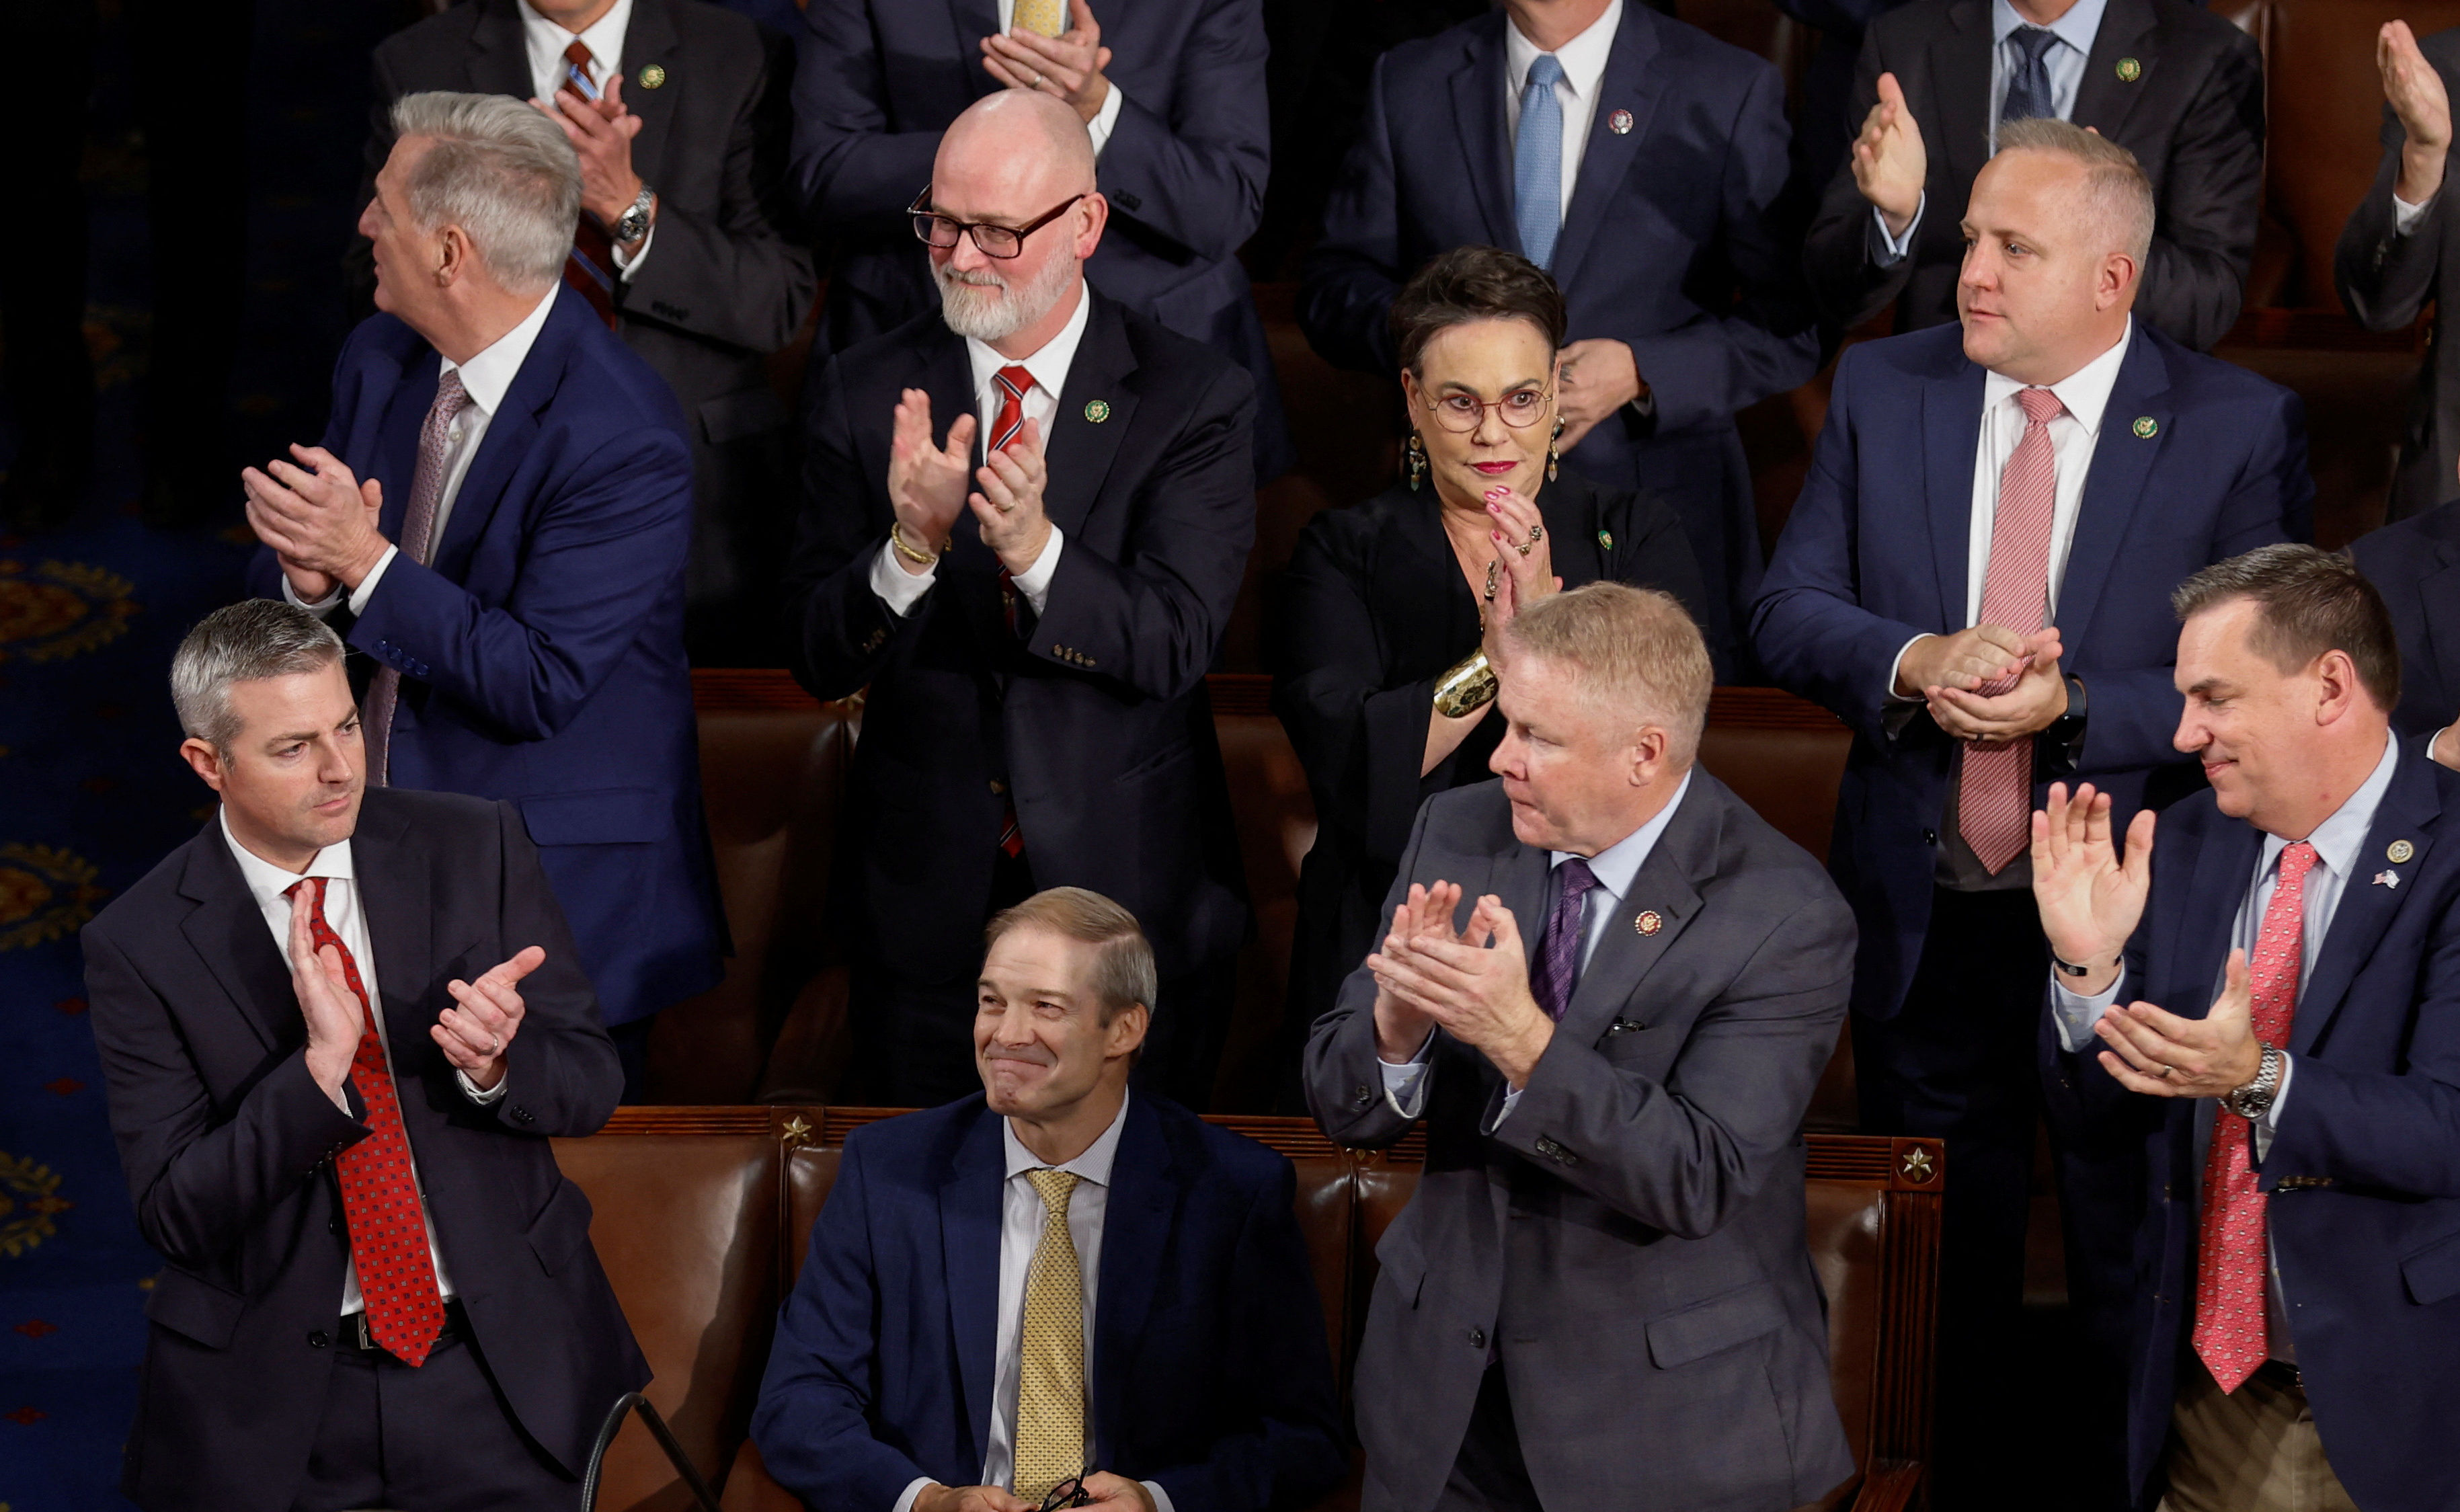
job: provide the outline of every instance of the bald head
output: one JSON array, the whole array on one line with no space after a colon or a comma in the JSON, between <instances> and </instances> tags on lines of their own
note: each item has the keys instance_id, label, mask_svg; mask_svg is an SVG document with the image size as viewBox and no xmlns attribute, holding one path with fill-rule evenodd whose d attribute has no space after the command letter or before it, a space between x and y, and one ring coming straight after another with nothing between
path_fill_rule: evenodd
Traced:
<instances>
[{"instance_id":1,"label":"bald head","mask_svg":"<svg viewBox=\"0 0 2460 1512\"><path fill-rule=\"evenodd\" d=\"M1026 218L1071 195L1096 191L1095 158L1086 126L1074 110L1051 95L1008 88L983 97L958 116L945 131L934 162L934 183L996 180L1008 181L1036 202Z\"/></svg>"},{"instance_id":2,"label":"bald head","mask_svg":"<svg viewBox=\"0 0 2460 1512\"><path fill-rule=\"evenodd\" d=\"M953 246L934 246L930 255L946 325L959 334L986 342L1011 358L1029 356L1068 323L1080 299L1082 263L1095 252L1107 219L1107 203L1097 190L1094 156L1084 123L1071 107L1045 93L1009 89L986 96L962 113L947 129L936 155L928 208L944 220L1019 232L1023 239L993 237L1015 251L996 256L982 251L980 232L956 238Z\"/></svg>"}]
</instances>

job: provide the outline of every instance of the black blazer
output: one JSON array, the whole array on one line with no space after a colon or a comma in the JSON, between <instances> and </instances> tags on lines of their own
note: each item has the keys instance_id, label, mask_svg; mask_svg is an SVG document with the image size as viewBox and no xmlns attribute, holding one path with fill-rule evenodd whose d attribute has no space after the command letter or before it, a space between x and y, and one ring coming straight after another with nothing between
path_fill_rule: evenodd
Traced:
<instances>
[{"instance_id":1,"label":"black blazer","mask_svg":"<svg viewBox=\"0 0 2460 1512\"><path fill-rule=\"evenodd\" d=\"M1421 803L1432 795L1484 779L1502 724L1488 714L1431 774L1420 775L1433 684L1480 644L1478 603L1460 572L1432 494L1396 485L1360 506L1320 512L1302 532L1280 587L1273 655L1274 705L1308 775L1319 824L1317 839L1302 868L1293 972L1294 1016L1307 1021L1330 1007L1341 979L1355 969L1378 935L1377 914ZM1603 579L1665 589L1700 619L1707 592L1680 522L1667 503L1646 492L1603 489L1568 471L1538 496L1558 574L1568 590Z\"/></svg>"},{"instance_id":2,"label":"black blazer","mask_svg":"<svg viewBox=\"0 0 2460 1512\"><path fill-rule=\"evenodd\" d=\"M2335 255L2335 286L2346 309L2367 330L2394 330L2409 325L2429 303L2437 309L2436 329L2404 434L2389 499L2389 519L2400 520L2460 497L2460 349L2441 337L2439 295L2446 270L2460 271L2460 232L2453 229L2451 194L2438 194L2408 237L2395 235L2394 188L2406 132L2386 104L2383 114L2383 156L2374 182L2346 224ZM2419 48L2454 97L2460 97L2460 28L2424 37Z\"/></svg>"},{"instance_id":3,"label":"black blazer","mask_svg":"<svg viewBox=\"0 0 2460 1512\"><path fill-rule=\"evenodd\" d=\"M2185 0L2109 0L2069 118L2133 151L2154 187L2158 218L2134 312L2184 346L2207 351L2237 320L2256 240L2263 153L2263 83L2258 44L2229 22ZM1975 179L1990 154L1991 8L1986 0L1917 0L1869 24L1851 98L1848 132L1856 132L1877 99L1878 75L1893 71L1915 113L1928 157L1928 201L1909 256L1889 269L1871 260L1874 216L1845 161L1829 182L1806 246L1806 267L1826 316L1848 329L1873 318L1894 300L1898 332L1957 321L1956 287L1964 249L1960 225ZM2133 78L2121 76L2127 59L2137 65Z\"/></svg>"},{"instance_id":4,"label":"black blazer","mask_svg":"<svg viewBox=\"0 0 2460 1512\"><path fill-rule=\"evenodd\" d=\"M901 388L926 390L939 432L976 406L965 346L934 312L830 358L817 375L808 443L801 538L786 580L797 679L824 699L870 687L846 813L860 906L855 918L890 956L972 972L1007 792L1010 790L1037 885L1083 885L1115 900L1144 923L1165 978L1228 961L1244 935L1246 913L1225 783L1203 684L1241 584L1255 528L1249 438L1255 401L1248 374L1221 352L1175 334L1092 291L1092 309L1050 428L1046 510L1066 543L1040 618L1018 596L1018 630L1004 624L998 561L963 512L935 584L906 616L892 614L868 583L894 515L885 490L892 415Z\"/></svg>"},{"instance_id":5,"label":"black blazer","mask_svg":"<svg viewBox=\"0 0 2460 1512\"><path fill-rule=\"evenodd\" d=\"M82 932L88 993L116 1136L141 1235L166 1261L147 1300L150 1338L138 1416L126 1441L123 1490L147 1510L286 1507L311 1448L325 1398L349 1250L330 1158L369 1132L327 1098L305 1069L305 1027L286 967L216 820L112 904ZM559 1171L546 1139L592 1134L615 1109L622 1075L566 928L516 807L455 795L381 788L367 792L352 847L402 1110L436 1237L488 1368L522 1429L575 1476L608 1408L649 1375L589 1242L590 1203ZM444 983L473 977L535 943L548 959L520 985L527 1013L507 1054L509 1091L491 1107L470 1102L428 1032L450 1000Z\"/></svg>"},{"instance_id":6,"label":"black blazer","mask_svg":"<svg viewBox=\"0 0 2460 1512\"><path fill-rule=\"evenodd\" d=\"M2452 502L2374 531L2351 543L2348 550L2364 573L2383 594L2395 627L2401 664L2401 697L2392 716L2395 730L2405 736L2428 735L2460 718L2460 502Z\"/></svg>"}]
</instances>

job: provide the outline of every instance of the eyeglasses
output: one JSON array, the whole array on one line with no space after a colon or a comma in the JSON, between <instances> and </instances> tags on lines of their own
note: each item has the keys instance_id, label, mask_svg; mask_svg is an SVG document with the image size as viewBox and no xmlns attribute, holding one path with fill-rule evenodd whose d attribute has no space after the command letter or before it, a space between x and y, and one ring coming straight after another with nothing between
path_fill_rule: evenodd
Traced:
<instances>
[{"instance_id":1,"label":"eyeglasses","mask_svg":"<svg viewBox=\"0 0 2460 1512\"><path fill-rule=\"evenodd\" d=\"M915 234L925 245L942 250L956 247L963 233L970 233L977 248L986 256L1005 260L1020 256L1025 239L1061 216L1087 196L1079 194L1023 225L1009 226L986 223L965 223L936 213L929 208L931 187L927 184L909 208Z\"/></svg>"},{"instance_id":2,"label":"eyeglasses","mask_svg":"<svg viewBox=\"0 0 2460 1512\"><path fill-rule=\"evenodd\" d=\"M1092 1504L1092 1494L1085 1490L1082 1475L1062 1481L1053 1487L1041 1504L1040 1512L1059 1512L1059 1509L1084 1507Z\"/></svg>"},{"instance_id":3,"label":"eyeglasses","mask_svg":"<svg viewBox=\"0 0 2460 1512\"><path fill-rule=\"evenodd\" d=\"M1550 390L1520 389L1493 401L1482 401L1469 394L1455 393L1437 396L1426 404L1445 430L1459 434L1473 433L1482 424L1485 412L1492 408L1508 427L1524 430L1538 423L1545 414L1553 396Z\"/></svg>"}]
</instances>

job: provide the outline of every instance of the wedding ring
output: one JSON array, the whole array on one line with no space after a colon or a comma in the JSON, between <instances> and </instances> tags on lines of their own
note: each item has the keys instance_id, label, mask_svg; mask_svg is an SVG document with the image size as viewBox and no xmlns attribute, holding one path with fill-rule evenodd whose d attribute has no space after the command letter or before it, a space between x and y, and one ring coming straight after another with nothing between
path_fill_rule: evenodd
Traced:
<instances>
[{"instance_id":1,"label":"wedding ring","mask_svg":"<svg viewBox=\"0 0 2460 1512\"><path fill-rule=\"evenodd\" d=\"M503 1048L503 1042L499 1039L495 1039L491 1041L491 1045L488 1054L491 1059L501 1054Z\"/></svg>"},{"instance_id":2,"label":"wedding ring","mask_svg":"<svg viewBox=\"0 0 2460 1512\"><path fill-rule=\"evenodd\" d=\"M1528 543L1516 543L1515 548L1520 556L1524 558L1528 557L1532 549L1532 544Z\"/></svg>"},{"instance_id":3,"label":"wedding ring","mask_svg":"<svg viewBox=\"0 0 2460 1512\"><path fill-rule=\"evenodd\" d=\"M1542 541L1544 537L1542 524L1533 523L1529 537L1529 543L1533 545ZM1523 554L1526 554L1525 548Z\"/></svg>"},{"instance_id":4,"label":"wedding ring","mask_svg":"<svg viewBox=\"0 0 2460 1512\"><path fill-rule=\"evenodd\" d=\"M1017 506L1012 503L1003 503L994 505L997 511L1003 515L1013 512Z\"/></svg>"},{"instance_id":5,"label":"wedding ring","mask_svg":"<svg viewBox=\"0 0 2460 1512\"><path fill-rule=\"evenodd\" d=\"M1044 76L1037 72L1033 75L1031 82L1031 87L1039 89L1044 82Z\"/></svg>"}]
</instances>

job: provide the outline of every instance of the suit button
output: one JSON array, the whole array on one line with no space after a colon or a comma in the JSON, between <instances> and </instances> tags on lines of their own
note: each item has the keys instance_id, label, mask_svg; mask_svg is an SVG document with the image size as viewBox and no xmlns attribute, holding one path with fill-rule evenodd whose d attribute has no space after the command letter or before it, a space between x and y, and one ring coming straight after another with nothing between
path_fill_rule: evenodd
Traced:
<instances>
[{"instance_id":1,"label":"suit button","mask_svg":"<svg viewBox=\"0 0 2460 1512\"><path fill-rule=\"evenodd\" d=\"M1921 833L1923 843L1927 846L1934 846L1938 844L1939 841L1936 830L1929 828L1924 828Z\"/></svg>"},{"instance_id":2,"label":"suit button","mask_svg":"<svg viewBox=\"0 0 2460 1512\"><path fill-rule=\"evenodd\" d=\"M988 783L989 792L994 796L1005 795L1007 791L1007 784L998 779L990 779Z\"/></svg>"},{"instance_id":3,"label":"suit button","mask_svg":"<svg viewBox=\"0 0 2460 1512\"><path fill-rule=\"evenodd\" d=\"M1474 1328L1468 1331L1468 1342L1472 1348L1482 1350L1487 1346L1487 1336L1483 1330Z\"/></svg>"},{"instance_id":4,"label":"suit button","mask_svg":"<svg viewBox=\"0 0 2460 1512\"><path fill-rule=\"evenodd\" d=\"M321 1350L329 1348L331 1342L329 1337L324 1331L311 1331L307 1337L307 1342L310 1348Z\"/></svg>"},{"instance_id":5,"label":"suit button","mask_svg":"<svg viewBox=\"0 0 2460 1512\"><path fill-rule=\"evenodd\" d=\"M1354 1107L1364 1109L1371 1105L1373 1098L1369 1086L1362 1083L1353 1088L1351 1098Z\"/></svg>"},{"instance_id":6,"label":"suit button","mask_svg":"<svg viewBox=\"0 0 2460 1512\"><path fill-rule=\"evenodd\" d=\"M512 1111L512 1117L517 1122L526 1125L534 1122L534 1117L526 1108L515 1107Z\"/></svg>"}]
</instances>

